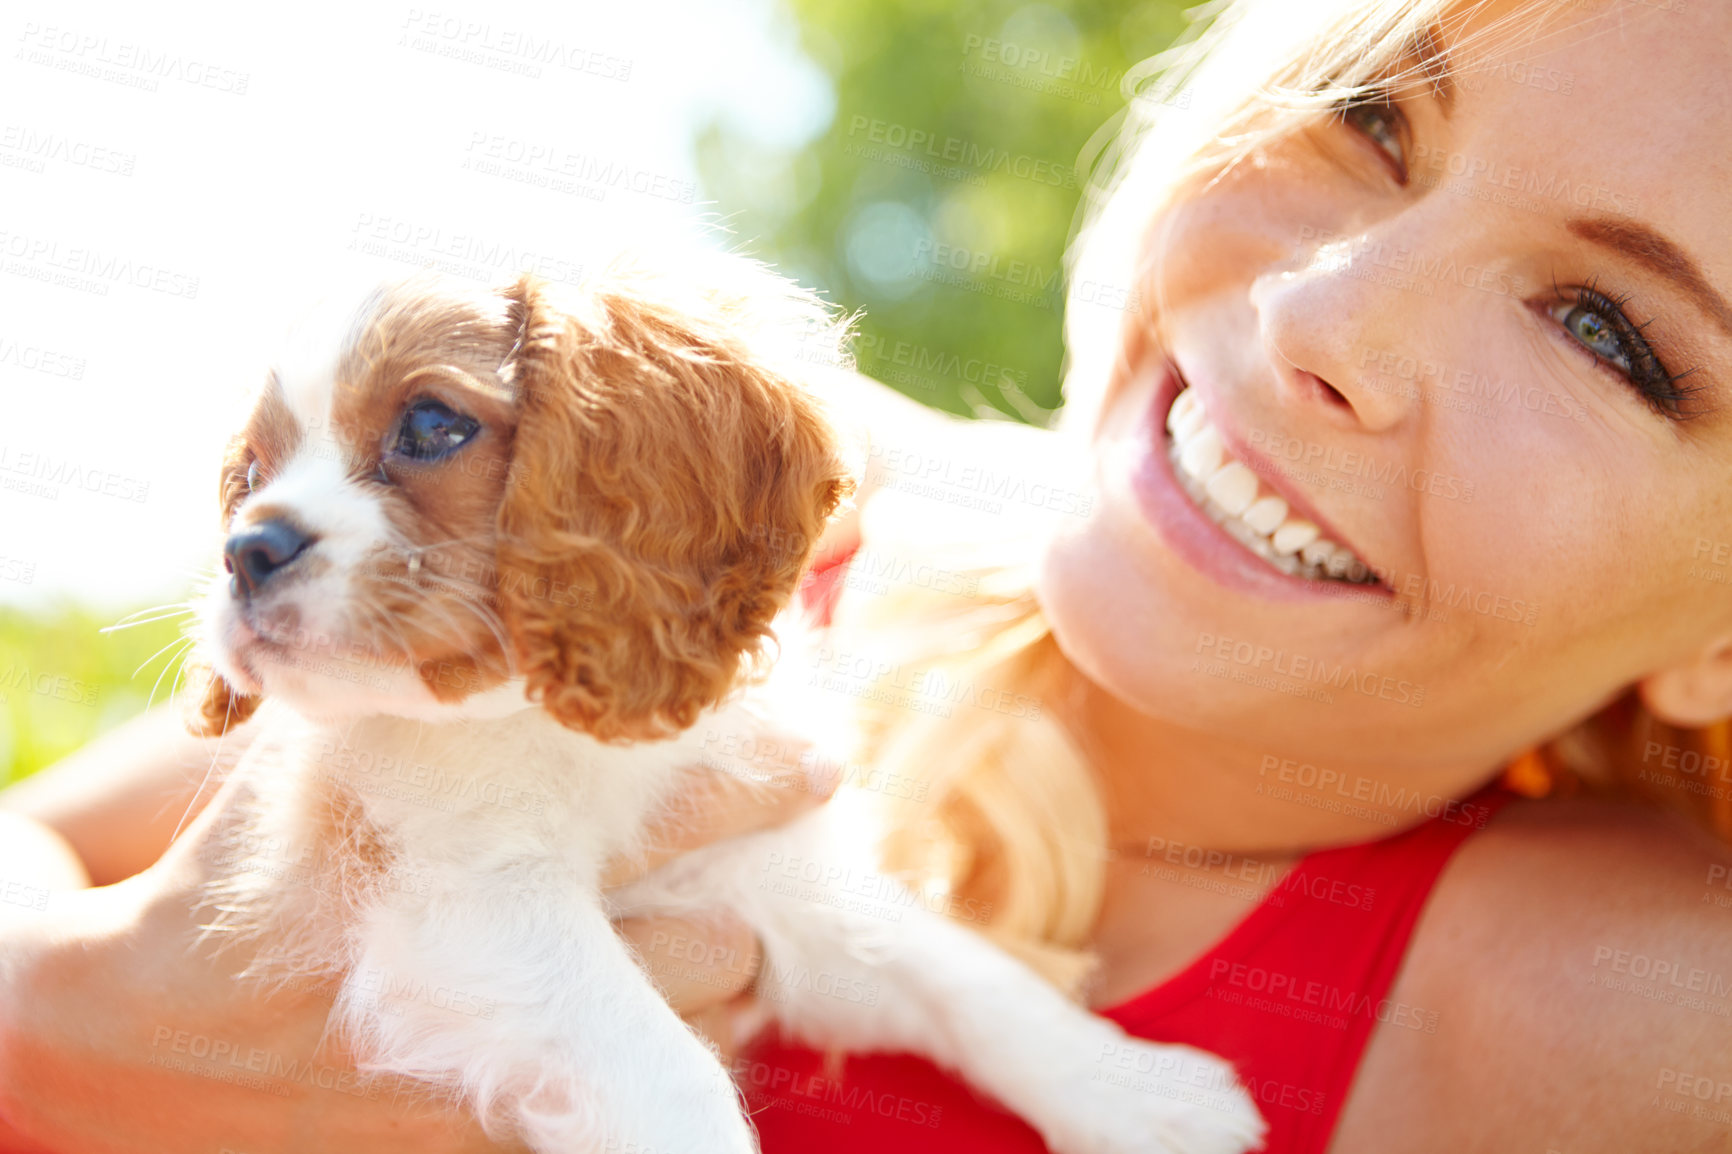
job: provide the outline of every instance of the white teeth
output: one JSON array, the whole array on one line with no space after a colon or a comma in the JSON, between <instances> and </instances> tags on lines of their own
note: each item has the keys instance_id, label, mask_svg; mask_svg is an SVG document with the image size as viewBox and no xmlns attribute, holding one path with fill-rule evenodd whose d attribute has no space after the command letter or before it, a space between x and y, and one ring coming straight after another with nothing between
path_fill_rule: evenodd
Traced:
<instances>
[{"instance_id":1,"label":"white teeth","mask_svg":"<svg viewBox=\"0 0 1732 1154\"><path fill-rule=\"evenodd\" d=\"M1241 514L1242 519L1259 534L1266 536L1276 531L1287 518L1289 510L1286 501L1277 496L1267 496L1257 500Z\"/></svg>"},{"instance_id":2,"label":"white teeth","mask_svg":"<svg viewBox=\"0 0 1732 1154\"><path fill-rule=\"evenodd\" d=\"M1177 434L1179 429L1180 423L1188 419L1194 414L1201 415L1201 409L1194 392L1188 389L1181 393L1170 407L1167 419L1167 429ZM1180 435L1179 440L1188 439Z\"/></svg>"},{"instance_id":3,"label":"white teeth","mask_svg":"<svg viewBox=\"0 0 1732 1154\"><path fill-rule=\"evenodd\" d=\"M1315 580L1332 579L1362 583L1375 578L1370 569L1349 551L1321 537L1318 525L1293 514L1286 500L1275 494L1262 494L1259 478L1249 467L1229 456L1219 432L1209 424L1205 408L1191 388L1181 392L1169 409L1165 425L1172 436L1169 451L1181 485L1206 515L1234 538L1282 572Z\"/></svg>"},{"instance_id":4,"label":"white teeth","mask_svg":"<svg viewBox=\"0 0 1732 1154\"><path fill-rule=\"evenodd\" d=\"M1216 471L1205 483L1205 491L1223 506L1228 514L1238 517L1248 509L1256 498L1259 483L1255 474L1243 464L1235 461L1228 463Z\"/></svg>"},{"instance_id":5,"label":"white teeth","mask_svg":"<svg viewBox=\"0 0 1732 1154\"><path fill-rule=\"evenodd\" d=\"M1182 443L1189 441L1206 422L1206 415L1203 411L1201 405L1193 405L1185 412L1169 422L1169 428L1177 442Z\"/></svg>"},{"instance_id":6,"label":"white teeth","mask_svg":"<svg viewBox=\"0 0 1732 1154\"><path fill-rule=\"evenodd\" d=\"M1218 431L1206 425L1183 444L1179 465L1191 476L1200 481L1206 481L1221 465L1225 457L1224 445Z\"/></svg>"},{"instance_id":7,"label":"white teeth","mask_svg":"<svg viewBox=\"0 0 1732 1154\"><path fill-rule=\"evenodd\" d=\"M1288 520L1275 531L1272 538L1272 545L1277 555L1288 556L1296 553L1318 538L1320 531L1316 525L1306 520L1297 518Z\"/></svg>"}]
</instances>

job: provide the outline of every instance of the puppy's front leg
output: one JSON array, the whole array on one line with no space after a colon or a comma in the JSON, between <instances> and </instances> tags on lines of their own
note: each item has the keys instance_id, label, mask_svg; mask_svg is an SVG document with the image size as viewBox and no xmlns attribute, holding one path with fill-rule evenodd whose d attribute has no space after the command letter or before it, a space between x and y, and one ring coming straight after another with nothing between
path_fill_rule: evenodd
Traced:
<instances>
[{"instance_id":1,"label":"puppy's front leg","mask_svg":"<svg viewBox=\"0 0 1732 1154\"><path fill-rule=\"evenodd\" d=\"M592 896L571 893L571 883L526 870L521 877L474 882L464 889L374 907L362 920L353 967L338 1005L339 1020L359 1046L367 1069L408 1075L460 1092L487 1123L515 1129L542 1154L619 1150L659 1154L751 1154L757 1147L732 1082L718 1060L659 995Z\"/></svg>"},{"instance_id":2,"label":"puppy's front leg","mask_svg":"<svg viewBox=\"0 0 1732 1154\"><path fill-rule=\"evenodd\" d=\"M687 917L700 910L731 909L758 931L765 954L757 985L761 1003L791 1036L816 1048L915 1052L960 1075L1030 1122L1057 1154L1240 1154L1258 1146L1266 1127L1229 1063L1193 1048L1129 1038L1117 1025L1070 1002L1043 978L980 935L929 909L924 899L871 868L871 853L852 844L855 828L843 799L776 830L705 847L680 858L613 896L616 905L635 914L658 912Z\"/></svg>"}]
</instances>

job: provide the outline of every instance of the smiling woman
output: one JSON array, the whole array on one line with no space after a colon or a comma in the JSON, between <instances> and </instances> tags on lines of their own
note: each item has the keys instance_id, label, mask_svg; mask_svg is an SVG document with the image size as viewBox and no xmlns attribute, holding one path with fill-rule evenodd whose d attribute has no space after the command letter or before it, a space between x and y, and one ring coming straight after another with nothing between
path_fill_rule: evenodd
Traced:
<instances>
[{"instance_id":1,"label":"smiling woman","mask_svg":"<svg viewBox=\"0 0 1732 1154\"><path fill-rule=\"evenodd\" d=\"M1153 88L1189 102L1138 101L1109 151L1070 282L1124 287L1129 313L1070 302L1064 420L1052 444L1012 442L994 465L1013 477L1033 458L1069 461L1080 512L1035 533L1026 518L965 518L895 483L867 500L863 536L873 552L908 550L981 591L972 599L915 588L839 602L837 630L877 668L926 670L1042 703L1035 717L964 708L911 720L903 702L877 705L876 763L921 782L891 856L959 908L992 910L985 929L1135 1032L1212 1048L1236 1060L1271 1122L1270 1150L1719 1148L1732 1117L1666 1098L1680 1071L1724 1070L1732 938L1711 886L1727 874L1725 847L1627 800L1641 793L1732 834L1732 792L1703 767L1725 766L1732 699L1732 603L1700 562L1732 524L1732 443L1723 418L1732 251L1723 228L1726 100L1714 60L1732 29L1722 11L1620 3L1405 3L1234 4L1193 42L1147 70ZM1026 1135L949 1092L935 1071L859 1058L837 1082L808 1054L772 1045L752 1059L827 1105L887 1094L948 1109L932 1149L1038 1149ZM891 1138L865 1109L823 1125L762 1094L767 1151L849 1137L862 1151ZM1629 959L1657 959L1677 983L1631 981Z\"/></svg>"},{"instance_id":2,"label":"smiling woman","mask_svg":"<svg viewBox=\"0 0 1732 1154\"><path fill-rule=\"evenodd\" d=\"M864 737L835 776L891 815L885 858L917 900L991 937L1134 1035L1202 1047L1232 1062L1281 1152L1716 1150L1732 1146L1732 852L1702 827L1732 836L1732 529L1728 195L1727 9L1665 0L1238 0L1136 75L1146 94L1105 134L1070 277L1065 408L1057 431L948 420L855 383L871 461L854 518L833 527L813 591L835 614L810 680L852 702ZM222 801L146 875L65 904L0 942L0 1116L50 1149L408 1149L495 1148L461 1116L286 1087L283 1103L218 1095L204 1067L177 1067L182 1036L295 1059L318 1053L328 1005L312 995L265 1003L232 981L241 961L200 949L194 904L220 863L207 852L225 816ZM1036 1133L930 1064L900 1055L825 1056L767 1035L735 1060L765 1151L1041 1151ZM672 1001L729 1047L763 957L733 926L662 923L627 928ZM63 805L49 782L12 802L61 832L99 882L138 869L148 837L112 854L98 805ZM64 782L107 764L132 817L162 801L135 783L213 756L139 728L134 745L46 775ZM695 805L651 859L780 821L814 798ZM371 426L391 478L473 430L436 404ZM1089 1078L1209 1105L1225 1085L1181 1086L1122 1047L1100 1054ZM268 456L229 462L231 489L271 474ZM847 999L877 990L812 974ZM848 881L869 898L881 877Z\"/></svg>"}]
</instances>

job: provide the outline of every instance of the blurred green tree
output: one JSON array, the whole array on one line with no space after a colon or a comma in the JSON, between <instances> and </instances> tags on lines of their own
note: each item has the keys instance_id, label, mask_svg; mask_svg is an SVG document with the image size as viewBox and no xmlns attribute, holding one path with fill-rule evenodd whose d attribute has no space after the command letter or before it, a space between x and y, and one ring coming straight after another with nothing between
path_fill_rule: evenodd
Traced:
<instances>
[{"instance_id":1,"label":"blurred green tree","mask_svg":"<svg viewBox=\"0 0 1732 1154\"><path fill-rule=\"evenodd\" d=\"M819 138L795 149L767 147L723 120L712 121L698 138L698 159L704 185L742 245L849 310L864 309L855 350L862 371L928 404L959 413L1006 416L1040 423L1059 400L1063 255L1081 193L1076 159L1091 135L1122 106L1121 83L1128 67L1169 45L1183 27L1182 4L1167 0L1131 4L1082 0L1024 3L1013 0L882 0L869 4L788 0L799 27L801 47L832 79L836 112Z\"/></svg>"},{"instance_id":2,"label":"blurred green tree","mask_svg":"<svg viewBox=\"0 0 1732 1154\"><path fill-rule=\"evenodd\" d=\"M159 704L168 700L187 641L181 634L186 612L146 610L136 625L103 633L120 616L62 604L43 611L0 610L0 786L19 779L82 746L103 731L140 712L152 698Z\"/></svg>"}]
</instances>

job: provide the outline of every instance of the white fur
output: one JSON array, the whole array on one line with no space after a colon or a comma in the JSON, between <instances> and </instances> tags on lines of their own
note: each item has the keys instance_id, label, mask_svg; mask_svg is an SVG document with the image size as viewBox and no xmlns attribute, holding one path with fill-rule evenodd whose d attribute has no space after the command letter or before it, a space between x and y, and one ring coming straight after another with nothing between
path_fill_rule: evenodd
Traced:
<instances>
[{"instance_id":1,"label":"white fur","mask_svg":"<svg viewBox=\"0 0 1732 1154\"><path fill-rule=\"evenodd\" d=\"M695 851L605 901L598 875L609 855L636 851L643 826L711 754L717 732L786 740L759 697L715 711L673 742L603 746L529 706L499 715L500 702L439 724L376 714L342 725L310 723L280 706L266 705L265 733L240 768L258 799L253 841L310 867L288 885L268 870L236 871L224 904L270 917L254 925L275 946L261 954L259 977L322 973L342 979L333 1023L358 1046L366 1070L409 1075L461 1094L490 1120L521 1131L538 1152L622 1149L686 1154L750 1153L756 1146L724 1067L674 1014L609 923L622 913L737 914L760 934L766 958L758 982L765 1009L795 1037L819 1047L920 1052L1016 1110L1063 1154L1244 1151L1261 1133L1261 1121L1224 1062L1186 1047L1148 1045L1073 1005L1033 972L877 872L862 806L846 795L787 827ZM354 795L392 853L391 880L372 888L341 880L342 847L313 847L315 816L337 789Z\"/></svg>"},{"instance_id":2,"label":"white fur","mask_svg":"<svg viewBox=\"0 0 1732 1154\"><path fill-rule=\"evenodd\" d=\"M599 885L608 858L640 851L644 828L729 743L717 735L773 740L826 727L835 713L801 686L801 623L785 618L778 676L669 741L613 747L562 726L525 700L518 682L454 705L440 705L412 674L358 686L342 654L358 569L394 532L375 498L346 478L342 458L318 432L328 427L330 358L312 350L285 377L285 390L310 435L298 455L251 500L287 509L316 537L324 572L271 591L272 604L309 627L306 645L241 669L233 652L247 629L223 586L213 588L202 624L217 668L242 688L269 693L239 772L253 803L230 870L213 893L213 927L252 937L256 979L337 983L333 1023L355 1046L365 1070L411 1076L467 1100L489 1124L519 1132L540 1153L613 1150L655 1154L751 1154L757 1143L724 1066L670 1008L610 922L624 913L737 914L760 935L765 959L758 983L767 1015L814 1047L917 1052L952 1070L1028 1119L1060 1154L1236 1154L1257 1144L1264 1125L1225 1062L1193 1049L1140 1042L1069 1002L1035 973L877 872L871 808L847 793L786 828L720 843L683 857L609 899Z\"/></svg>"}]
</instances>

